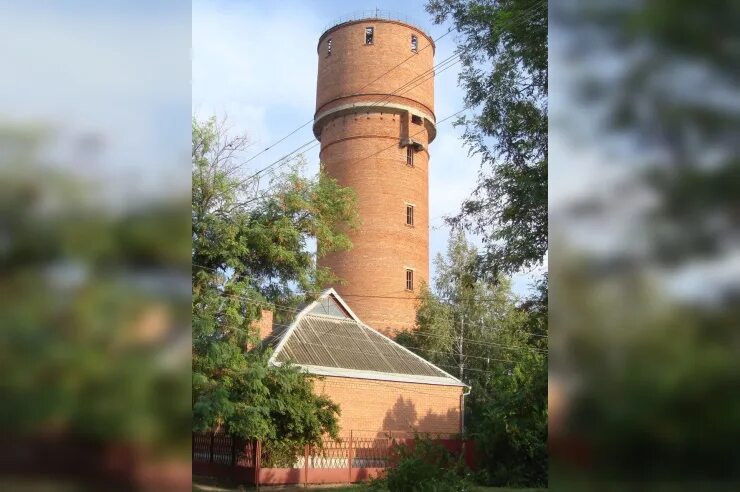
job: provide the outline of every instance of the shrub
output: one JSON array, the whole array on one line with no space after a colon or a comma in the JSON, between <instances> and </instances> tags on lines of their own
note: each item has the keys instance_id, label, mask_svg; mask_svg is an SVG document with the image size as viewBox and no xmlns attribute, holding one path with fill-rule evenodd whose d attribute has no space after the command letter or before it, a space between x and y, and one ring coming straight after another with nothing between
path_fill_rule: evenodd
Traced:
<instances>
[{"instance_id":1,"label":"shrub","mask_svg":"<svg viewBox=\"0 0 740 492\"><path fill-rule=\"evenodd\" d=\"M372 488L376 490L386 489L390 492L458 492L471 490L471 482L469 473L462 462L454 458L446 448L428 439L416 437L415 446L395 445L394 450L394 460L397 466L389 468L384 478L375 482Z\"/></svg>"}]
</instances>

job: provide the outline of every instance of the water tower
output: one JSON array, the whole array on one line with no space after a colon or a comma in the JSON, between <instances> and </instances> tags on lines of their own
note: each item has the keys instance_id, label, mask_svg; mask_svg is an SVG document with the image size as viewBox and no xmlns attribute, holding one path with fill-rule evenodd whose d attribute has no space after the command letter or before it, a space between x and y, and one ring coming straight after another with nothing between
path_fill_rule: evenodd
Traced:
<instances>
[{"instance_id":1,"label":"water tower","mask_svg":"<svg viewBox=\"0 0 740 492\"><path fill-rule=\"evenodd\" d=\"M433 62L435 48L432 38L412 24L374 12L370 17L363 16L334 25L322 34L318 43L318 77L316 110L313 127L314 134L321 144L320 158L327 172L343 186L351 187L357 194L361 226L350 234L353 246L350 251L329 254L319 259L319 265L330 268L345 282L333 286L361 319L371 327L390 335L414 327L417 300L422 284L428 282L429 266L429 144L435 137Z\"/></svg>"}]
</instances>

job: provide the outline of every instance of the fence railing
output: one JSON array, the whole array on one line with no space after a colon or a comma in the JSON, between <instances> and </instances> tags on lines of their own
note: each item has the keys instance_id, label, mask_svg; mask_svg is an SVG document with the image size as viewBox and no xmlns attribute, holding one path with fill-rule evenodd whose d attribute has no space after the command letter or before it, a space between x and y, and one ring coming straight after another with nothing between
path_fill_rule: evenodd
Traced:
<instances>
[{"instance_id":1,"label":"fence railing","mask_svg":"<svg viewBox=\"0 0 740 492\"><path fill-rule=\"evenodd\" d=\"M414 435L404 432L349 433L338 440L327 439L317 446L306 445L301 448L287 448L283 445L242 440L223 433L193 433L193 472L200 475L227 476L252 484L339 483L350 483L370 479L383 473L386 468L393 466L393 445L414 446ZM450 434L426 436L440 443L453 453L464 457L468 464L472 464L472 443L461 440Z\"/></svg>"},{"instance_id":2,"label":"fence railing","mask_svg":"<svg viewBox=\"0 0 740 492\"><path fill-rule=\"evenodd\" d=\"M255 463L255 443L252 441L248 441L223 433L193 433L192 456L193 462L206 463L244 467L253 467Z\"/></svg>"},{"instance_id":3,"label":"fence railing","mask_svg":"<svg viewBox=\"0 0 740 492\"><path fill-rule=\"evenodd\" d=\"M421 28L424 27L415 19L401 12L381 9L372 9L370 10L360 10L345 14L340 17L334 19L324 27L323 32L342 23L366 19L373 19L392 20L401 22Z\"/></svg>"}]
</instances>

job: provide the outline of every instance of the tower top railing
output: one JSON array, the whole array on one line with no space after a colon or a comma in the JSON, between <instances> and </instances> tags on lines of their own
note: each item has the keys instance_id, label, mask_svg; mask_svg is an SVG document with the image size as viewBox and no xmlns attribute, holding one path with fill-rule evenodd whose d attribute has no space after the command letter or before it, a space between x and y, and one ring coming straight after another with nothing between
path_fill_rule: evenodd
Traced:
<instances>
[{"instance_id":1,"label":"tower top railing","mask_svg":"<svg viewBox=\"0 0 740 492\"><path fill-rule=\"evenodd\" d=\"M417 20L403 13L395 11L379 9L375 9L355 11L341 16L335 19L324 27L323 31L324 33L332 28L344 23L362 20L389 20L402 22L424 30L425 26L416 21Z\"/></svg>"}]
</instances>

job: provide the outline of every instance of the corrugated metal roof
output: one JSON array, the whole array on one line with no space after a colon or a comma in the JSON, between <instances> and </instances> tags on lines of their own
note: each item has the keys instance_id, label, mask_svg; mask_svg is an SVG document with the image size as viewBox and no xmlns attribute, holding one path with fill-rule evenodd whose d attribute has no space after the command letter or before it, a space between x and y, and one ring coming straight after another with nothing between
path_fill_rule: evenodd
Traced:
<instances>
[{"instance_id":1,"label":"corrugated metal roof","mask_svg":"<svg viewBox=\"0 0 740 492\"><path fill-rule=\"evenodd\" d=\"M331 294L325 293L317 302L305 308L297 317L290 329L276 336L271 342L277 349L271 360L276 363L291 363L303 366L310 366L310 370L318 368L327 368L332 371L318 371L324 374L341 374L341 370L359 377L369 377L374 374L398 375L407 376L404 380L463 386L459 380L359 321L347 307L347 311L352 317L317 314L316 306L326 304L327 297L332 297L341 306L346 306L332 289Z\"/></svg>"}]
</instances>

